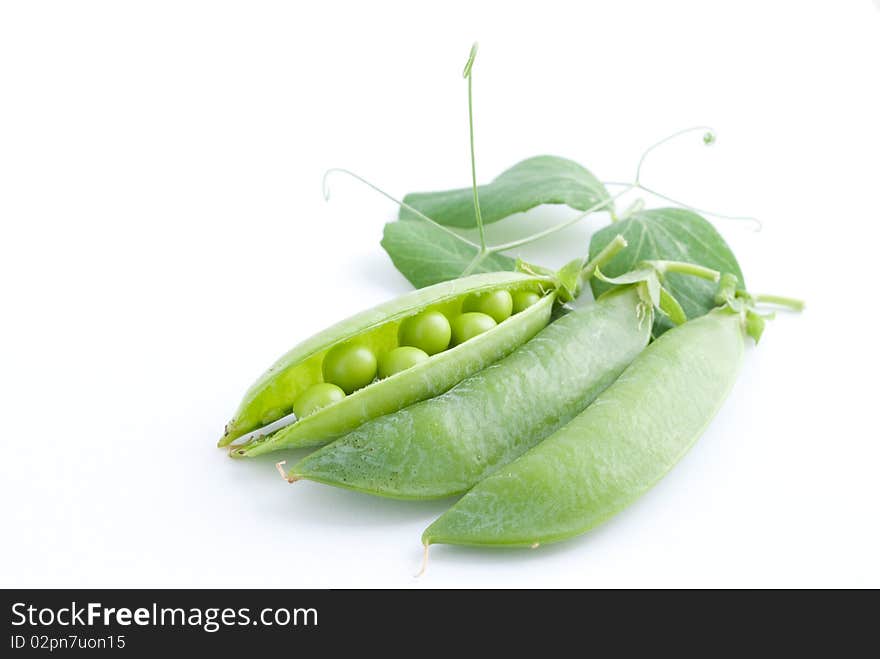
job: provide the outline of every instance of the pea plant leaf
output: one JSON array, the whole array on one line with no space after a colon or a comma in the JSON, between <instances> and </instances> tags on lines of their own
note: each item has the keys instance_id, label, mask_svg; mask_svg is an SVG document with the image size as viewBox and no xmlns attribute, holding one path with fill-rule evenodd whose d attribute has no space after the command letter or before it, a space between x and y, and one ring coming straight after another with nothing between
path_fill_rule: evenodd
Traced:
<instances>
[{"instance_id":1,"label":"pea plant leaf","mask_svg":"<svg viewBox=\"0 0 880 659\"><path fill-rule=\"evenodd\" d=\"M736 276L744 286L744 281L738 262L727 244L717 231L705 218L691 211L677 208L661 208L639 211L627 219L611 224L593 235L590 245L590 258L597 254L618 234L623 235L629 245L603 268L604 274L611 278L632 270L643 261L660 260L682 261L696 264ZM716 306L715 295L719 285L696 277L670 272L663 279L668 294L675 298L688 318L694 318L704 314ZM658 313L653 328L654 335L658 336L673 326L668 317ZM611 285L595 277L590 281L594 296L601 295Z\"/></svg>"},{"instance_id":2,"label":"pea plant leaf","mask_svg":"<svg viewBox=\"0 0 880 659\"><path fill-rule=\"evenodd\" d=\"M523 212L543 204L564 204L578 210L586 210L611 198L604 185L588 170L575 162L564 158L545 155L523 160L501 174L489 184L478 186L481 213L484 224L492 223L519 212ZM415 208L440 224L461 228L476 228L472 187L452 190L422 193L410 193L403 198L404 203ZM398 218L402 220L417 219L417 214L402 206Z\"/></svg>"},{"instance_id":3,"label":"pea plant leaf","mask_svg":"<svg viewBox=\"0 0 880 659\"><path fill-rule=\"evenodd\" d=\"M459 277L471 262L477 253L477 249L461 241L423 220L405 221L398 221L386 223L381 244L391 258L396 268L418 289L426 286ZM516 260L501 254L490 254L473 270L474 274L483 272L512 271L516 268Z\"/></svg>"}]
</instances>

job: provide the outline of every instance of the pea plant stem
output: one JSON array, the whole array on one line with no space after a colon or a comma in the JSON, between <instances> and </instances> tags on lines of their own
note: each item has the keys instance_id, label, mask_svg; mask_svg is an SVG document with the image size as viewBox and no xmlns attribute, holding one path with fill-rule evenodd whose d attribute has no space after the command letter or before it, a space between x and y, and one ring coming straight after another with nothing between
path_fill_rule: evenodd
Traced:
<instances>
[{"instance_id":1,"label":"pea plant stem","mask_svg":"<svg viewBox=\"0 0 880 659\"><path fill-rule=\"evenodd\" d=\"M481 213L476 175L473 118L472 70L472 68L477 49L477 44L475 43L472 48L470 56L464 74L467 80L468 94L468 105L469 137L472 185L474 203L475 217L479 232L481 251L486 249L486 244L484 228Z\"/></svg>"},{"instance_id":2,"label":"pea plant stem","mask_svg":"<svg viewBox=\"0 0 880 659\"><path fill-rule=\"evenodd\" d=\"M445 233L474 248L480 249L480 246L432 219L414 207L396 198L361 176L347 169L341 168L331 168L325 172L322 185L325 200L329 200L329 194L328 179L331 174L339 173L347 175L353 178L382 195L399 206L408 210L413 213L421 219L431 224Z\"/></svg>"},{"instance_id":3,"label":"pea plant stem","mask_svg":"<svg viewBox=\"0 0 880 659\"><path fill-rule=\"evenodd\" d=\"M462 277L471 274L474 270L484 259L493 254L523 246L542 239L560 231L579 222L589 215L613 204L616 199L629 192L630 188L596 204L570 219L520 239L497 245L485 247L477 253L462 273Z\"/></svg>"},{"instance_id":4,"label":"pea plant stem","mask_svg":"<svg viewBox=\"0 0 880 659\"><path fill-rule=\"evenodd\" d=\"M614 201L631 190L633 186L630 187L612 196L608 199L596 204L574 217L570 219L521 239L498 245L488 248L487 252L492 253L507 250L522 246L541 239L553 234L579 222L589 215L612 205Z\"/></svg>"},{"instance_id":5,"label":"pea plant stem","mask_svg":"<svg viewBox=\"0 0 880 659\"><path fill-rule=\"evenodd\" d=\"M612 217L613 221L623 221L629 219L633 215L642 211L645 205L643 199L638 198L633 202L617 217Z\"/></svg>"},{"instance_id":6,"label":"pea plant stem","mask_svg":"<svg viewBox=\"0 0 880 659\"><path fill-rule=\"evenodd\" d=\"M488 250L484 249L478 251L469 263L462 272L460 276L467 276L473 273L474 271L479 265L489 254Z\"/></svg>"},{"instance_id":7,"label":"pea plant stem","mask_svg":"<svg viewBox=\"0 0 880 659\"><path fill-rule=\"evenodd\" d=\"M805 306L805 302L799 299L775 295L762 294L754 296L754 298L756 303L770 304L787 308L797 311L802 311Z\"/></svg>"},{"instance_id":8,"label":"pea plant stem","mask_svg":"<svg viewBox=\"0 0 880 659\"><path fill-rule=\"evenodd\" d=\"M570 219L520 239L484 248L477 253L463 272L462 277L471 274L474 270L484 259L493 254L523 246L542 239L560 231L579 222L589 215L610 206L613 206L613 202L631 190L633 186L630 187L603 201L596 204Z\"/></svg>"}]
</instances>

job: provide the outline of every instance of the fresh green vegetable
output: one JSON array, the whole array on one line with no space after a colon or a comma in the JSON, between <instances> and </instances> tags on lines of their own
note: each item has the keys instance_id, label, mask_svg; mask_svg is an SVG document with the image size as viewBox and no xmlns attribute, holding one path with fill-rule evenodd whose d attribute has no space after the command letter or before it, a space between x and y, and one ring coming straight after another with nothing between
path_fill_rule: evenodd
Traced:
<instances>
[{"instance_id":1,"label":"fresh green vegetable","mask_svg":"<svg viewBox=\"0 0 880 659\"><path fill-rule=\"evenodd\" d=\"M506 290L498 290L490 293L470 295L464 302L463 307L463 312L479 312L490 316L497 324L507 319L513 313L513 298L510 292Z\"/></svg>"},{"instance_id":2,"label":"fresh green vegetable","mask_svg":"<svg viewBox=\"0 0 880 659\"><path fill-rule=\"evenodd\" d=\"M554 322L506 358L464 380L444 394L374 420L302 460L289 473L291 480L306 479L388 497L414 499L443 497L462 493L490 472L518 456L578 413L597 393L609 384L649 341L649 324L640 321L636 309L641 300L631 286L629 291L577 309Z\"/></svg>"},{"instance_id":3,"label":"fresh green vegetable","mask_svg":"<svg viewBox=\"0 0 880 659\"><path fill-rule=\"evenodd\" d=\"M495 327L497 324L493 318L485 313L473 312L469 312L460 314L454 318L451 324L452 330L452 339L453 345L459 345L469 340L478 335L488 331Z\"/></svg>"},{"instance_id":4,"label":"fresh green vegetable","mask_svg":"<svg viewBox=\"0 0 880 659\"><path fill-rule=\"evenodd\" d=\"M322 365L322 372L324 380L335 384L341 388L346 394L350 394L359 389L371 383L377 374L377 360L373 350L366 346L355 343L343 343L329 350L324 357Z\"/></svg>"},{"instance_id":5,"label":"fresh green vegetable","mask_svg":"<svg viewBox=\"0 0 880 659\"><path fill-rule=\"evenodd\" d=\"M425 499L469 492L424 532L425 551L433 543L531 547L580 534L621 510L662 478L698 438L733 386L747 334L758 342L768 317L755 310L763 302L798 308L799 301L775 296L750 296L740 285L743 276L731 249L702 215L739 219L689 207L643 185L641 173L648 154L675 137L700 129L706 146L715 143L715 132L703 127L681 131L649 147L641 156L632 182L601 182L577 162L543 155L519 162L486 185L478 186L474 148L472 71L477 50L474 44L463 73L467 82L471 188L408 195L400 202L356 174L341 169L400 205L399 219L385 226L382 244L401 274L421 290L363 313L318 334L285 355L250 388L221 441L236 456L252 456L283 448L321 445L342 436L292 467L288 480L309 479L370 494L403 499ZM551 235L598 211L608 211L613 224L594 233L588 255L555 271L514 258L518 248ZM485 225L545 204L566 204L580 214L504 244L487 245ZM645 209L640 198L619 214L615 204L623 195L639 190L684 208ZM578 296L588 279L597 302L572 311L567 303ZM691 277L717 280L719 270L726 273L717 287ZM473 240L457 231L473 227L479 236Z\"/></svg>"},{"instance_id":6,"label":"fresh green vegetable","mask_svg":"<svg viewBox=\"0 0 880 659\"><path fill-rule=\"evenodd\" d=\"M538 332L549 320L555 296L549 278L518 273L490 273L447 282L408 294L343 321L303 342L278 360L249 390L219 444L223 446L233 444L232 456L254 455L284 447L318 445L352 430L365 421L443 392L462 379L504 356ZM459 315L464 301L471 293L490 292L497 289L512 291L527 290L546 295L533 307L466 344L439 352L395 377L370 383L376 373L376 363L367 353L380 356L398 347L398 334L404 325L418 317L416 337L433 340L432 349L442 344L442 331L438 340L436 319ZM288 415L294 402L306 389L322 381L329 381L352 394L269 435L237 439Z\"/></svg>"},{"instance_id":7,"label":"fresh green vegetable","mask_svg":"<svg viewBox=\"0 0 880 659\"><path fill-rule=\"evenodd\" d=\"M429 355L425 352L417 348L409 346L401 346L381 355L379 360L378 369L378 374L380 378L386 378L410 368L429 359Z\"/></svg>"},{"instance_id":8,"label":"fresh green vegetable","mask_svg":"<svg viewBox=\"0 0 880 659\"><path fill-rule=\"evenodd\" d=\"M540 300L540 296L534 292L528 291L517 291L512 297L512 313L516 314L531 306Z\"/></svg>"},{"instance_id":9,"label":"fresh green vegetable","mask_svg":"<svg viewBox=\"0 0 880 659\"><path fill-rule=\"evenodd\" d=\"M345 393L343 389L333 383L322 382L313 385L301 393L292 403L292 411L300 418L305 417L327 406L340 401L345 397Z\"/></svg>"},{"instance_id":10,"label":"fresh green vegetable","mask_svg":"<svg viewBox=\"0 0 880 659\"><path fill-rule=\"evenodd\" d=\"M451 339L451 329L449 321L444 314L436 310L429 310L406 319L401 323L398 333L399 345L415 347L430 355L434 355L447 349Z\"/></svg>"},{"instance_id":11,"label":"fresh green vegetable","mask_svg":"<svg viewBox=\"0 0 880 659\"><path fill-rule=\"evenodd\" d=\"M400 498L434 498L461 493L535 444L580 412L598 393L608 386L648 342L654 306L659 305L661 285L658 271L651 263L627 277L621 288L610 292L592 305L583 306L560 318L504 359L459 383L446 393L368 423L296 464L289 475L292 480L303 478L382 496ZM666 271L687 272L717 280L717 274L688 264L663 264Z\"/></svg>"},{"instance_id":12,"label":"fresh green vegetable","mask_svg":"<svg viewBox=\"0 0 880 659\"><path fill-rule=\"evenodd\" d=\"M481 482L423 533L424 545L438 543L495 546L530 546L562 540L589 530L629 505L659 481L699 438L726 398L735 381L742 359L749 318L755 312L730 305L673 329L652 344L587 409L525 455Z\"/></svg>"}]
</instances>

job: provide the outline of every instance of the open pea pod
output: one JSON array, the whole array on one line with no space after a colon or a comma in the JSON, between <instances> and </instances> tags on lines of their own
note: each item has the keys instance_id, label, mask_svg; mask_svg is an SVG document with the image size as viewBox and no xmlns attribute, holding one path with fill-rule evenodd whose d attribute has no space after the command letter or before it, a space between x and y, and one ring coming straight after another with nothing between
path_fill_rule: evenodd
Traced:
<instances>
[{"instance_id":1,"label":"open pea pod","mask_svg":"<svg viewBox=\"0 0 880 659\"><path fill-rule=\"evenodd\" d=\"M325 330L301 343L283 356L250 387L218 445L231 447L230 455L235 457L254 456L280 449L322 445L353 430L365 422L444 392L460 381L505 356L539 332L549 322L555 297L555 287L547 277L505 272L474 275L424 288L360 313ZM398 333L403 321L436 310L448 318L460 317L467 300L501 290L508 291L513 297L520 293L538 293L538 301L511 315L490 329L439 352L408 368L383 379L377 380L273 432L272 424L290 416L294 403L303 392L324 380L322 366L328 353L338 346L357 344L379 357L399 346ZM262 428L266 434L253 433Z\"/></svg>"}]
</instances>

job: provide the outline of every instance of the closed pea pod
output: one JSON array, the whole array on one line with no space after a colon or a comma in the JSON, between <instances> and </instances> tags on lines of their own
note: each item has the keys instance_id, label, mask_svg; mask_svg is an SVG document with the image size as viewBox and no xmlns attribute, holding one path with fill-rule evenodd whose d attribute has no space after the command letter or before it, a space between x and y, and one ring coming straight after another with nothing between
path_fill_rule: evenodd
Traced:
<instances>
[{"instance_id":1,"label":"closed pea pod","mask_svg":"<svg viewBox=\"0 0 880 659\"><path fill-rule=\"evenodd\" d=\"M319 445L350 431L366 421L443 392L459 381L502 357L530 338L548 323L555 297L548 278L517 273L490 273L471 276L422 289L352 317L305 341L279 360L249 390L219 444L223 446L232 444L232 456L251 456L282 448ZM398 335L407 319L425 315L458 316L465 300L471 293L488 292L501 288L508 290L531 290L542 296L538 305L459 346L440 351L427 360L370 385L376 366L367 353L381 360L384 354L398 347ZM310 387L322 381L328 381L351 393L343 399L279 429L268 426L264 435L252 436L268 424L286 422L294 400Z\"/></svg>"},{"instance_id":2,"label":"closed pea pod","mask_svg":"<svg viewBox=\"0 0 880 659\"><path fill-rule=\"evenodd\" d=\"M427 546L436 543L495 546L530 546L562 540L587 531L629 505L659 481L695 443L723 403L735 381L742 361L749 314L725 308L688 322L664 334L644 352L586 410L525 455L480 483L425 531L422 542Z\"/></svg>"}]
</instances>

